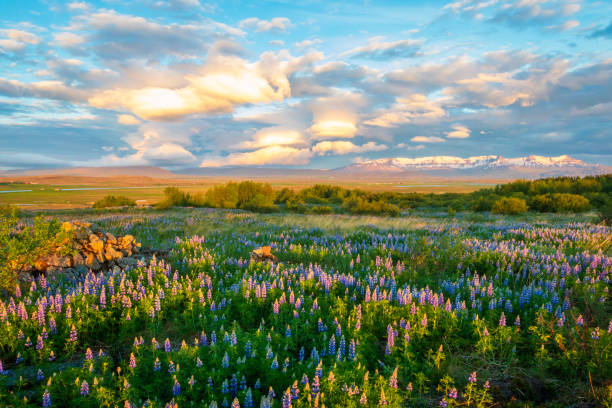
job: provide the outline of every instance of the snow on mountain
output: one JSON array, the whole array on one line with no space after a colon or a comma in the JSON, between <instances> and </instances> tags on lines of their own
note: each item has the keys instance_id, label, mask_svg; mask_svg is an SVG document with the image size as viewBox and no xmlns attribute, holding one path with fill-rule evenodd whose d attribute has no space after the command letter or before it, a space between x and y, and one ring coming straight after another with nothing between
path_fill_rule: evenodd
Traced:
<instances>
[{"instance_id":1,"label":"snow on mountain","mask_svg":"<svg viewBox=\"0 0 612 408\"><path fill-rule=\"evenodd\" d=\"M416 158L409 158L401 157L370 160L357 163L347 167L354 169L361 169L399 171L410 169L473 169L477 168L488 169L511 167L539 168L582 167L592 167L592 165L566 155L554 157L549 157L532 155L526 157L510 158L494 155L489 155L485 156L476 156L465 158L454 156L432 156Z\"/></svg>"}]
</instances>

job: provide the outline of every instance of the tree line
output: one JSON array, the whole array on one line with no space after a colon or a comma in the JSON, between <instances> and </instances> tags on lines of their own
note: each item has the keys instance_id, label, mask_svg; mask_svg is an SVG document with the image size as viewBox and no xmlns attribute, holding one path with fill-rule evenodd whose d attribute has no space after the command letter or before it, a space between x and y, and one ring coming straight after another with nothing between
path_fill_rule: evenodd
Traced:
<instances>
[{"instance_id":1,"label":"tree line","mask_svg":"<svg viewBox=\"0 0 612 408\"><path fill-rule=\"evenodd\" d=\"M607 175L580 177L560 177L535 180L520 180L468 193L446 193L440 194L428 193L372 192L359 189L347 189L339 186L320 184L298 190L287 188L275 190L270 184L250 181L231 182L214 186L203 193L186 193L175 187L167 187L164 192L165 199L156 205L161 209L177 206L185 206L241 209L259 212L272 212L281 211L324 214L329 213L370 214L397 216L404 210L417 209L422 210L435 209L453 212L460 211L492 212L506 214L515 214L527 211L562 213L578 213L593 209L609 215L612 204L612 175Z\"/></svg>"}]
</instances>

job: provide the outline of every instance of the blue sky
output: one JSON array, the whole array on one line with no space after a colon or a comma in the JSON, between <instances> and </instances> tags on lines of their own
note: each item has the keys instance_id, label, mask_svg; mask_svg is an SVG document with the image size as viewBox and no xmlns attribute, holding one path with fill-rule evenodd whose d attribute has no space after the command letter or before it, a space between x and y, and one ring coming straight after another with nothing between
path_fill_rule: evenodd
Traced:
<instances>
[{"instance_id":1,"label":"blue sky","mask_svg":"<svg viewBox=\"0 0 612 408\"><path fill-rule=\"evenodd\" d=\"M153 165L174 168L206 166L284 166L308 168L335 168L365 159L440 155L471 156L495 154L509 156L568 154L588 162L612 163L612 2L579 0L501 0L336 2L332 1L229 1L206 4L203 0L104 0L85 2L7 0L0 2L0 170L45 167Z\"/></svg>"}]
</instances>

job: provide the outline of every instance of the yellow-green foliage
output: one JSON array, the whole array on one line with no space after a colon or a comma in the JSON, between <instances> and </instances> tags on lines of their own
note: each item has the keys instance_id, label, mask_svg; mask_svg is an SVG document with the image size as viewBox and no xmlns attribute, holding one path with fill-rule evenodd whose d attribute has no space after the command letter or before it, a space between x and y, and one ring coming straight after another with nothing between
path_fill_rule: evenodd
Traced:
<instances>
[{"instance_id":1,"label":"yellow-green foliage","mask_svg":"<svg viewBox=\"0 0 612 408\"><path fill-rule=\"evenodd\" d=\"M526 212L528 208L526 203L524 199L519 198L515 197L504 197L497 201L493 205L492 212L498 214L514 215Z\"/></svg>"},{"instance_id":2,"label":"yellow-green foliage","mask_svg":"<svg viewBox=\"0 0 612 408\"><path fill-rule=\"evenodd\" d=\"M62 247L61 254L70 252L72 248L67 242L71 242L70 237L74 232L61 230L58 219L47 220L41 216L37 217L31 225L26 225L18 216L18 212L10 209L4 209L0 213L0 291L11 291L15 289L18 275L27 265L31 265L39 258L48 254L50 250L56 247Z\"/></svg>"},{"instance_id":3,"label":"yellow-green foliage","mask_svg":"<svg viewBox=\"0 0 612 408\"><path fill-rule=\"evenodd\" d=\"M112 207L133 206L137 205L135 201L124 196L107 195L103 198L95 202L92 207L95 208L107 208Z\"/></svg>"}]
</instances>

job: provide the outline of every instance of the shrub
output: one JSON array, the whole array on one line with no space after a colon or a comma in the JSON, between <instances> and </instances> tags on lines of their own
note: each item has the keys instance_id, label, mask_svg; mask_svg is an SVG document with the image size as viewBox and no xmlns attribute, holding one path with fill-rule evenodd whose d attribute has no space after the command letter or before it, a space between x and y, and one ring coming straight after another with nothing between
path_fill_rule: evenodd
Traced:
<instances>
[{"instance_id":1,"label":"shrub","mask_svg":"<svg viewBox=\"0 0 612 408\"><path fill-rule=\"evenodd\" d=\"M580 195L565 193L556 193L554 194L537 195L531 198L529 205L533 209L540 212L582 212L588 210L590 207L590 203L588 199Z\"/></svg>"},{"instance_id":2,"label":"shrub","mask_svg":"<svg viewBox=\"0 0 612 408\"><path fill-rule=\"evenodd\" d=\"M319 206L313 206L311 210L313 213L318 214L329 214L333 212L333 210L331 206L326 206L323 205Z\"/></svg>"},{"instance_id":3,"label":"shrub","mask_svg":"<svg viewBox=\"0 0 612 408\"><path fill-rule=\"evenodd\" d=\"M515 197L505 197L493 203L492 211L493 213L510 215L523 213L527 211L527 205L524 199L519 198Z\"/></svg>"},{"instance_id":4,"label":"shrub","mask_svg":"<svg viewBox=\"0 0 612 408\"><path fill-rule=\"evenodd\" d=\"M46 255L55 247L63 246L61 253L68 253L73 249L65 245L73 231L66 231L60 228L60 222L55 219L48 221L41 216L37 217L32 225L26 225L17 217L16 212L6 212L0 214L0 290L14 291L19 273L27 266L31 265L39 258Z\"/></svg>"},{"instance_id":5,"label":"shrub","mask_svg":"<svg viewBox=\"0 0 612 408\"><path fill-rule=\"evenodd\" d=\"M108 195L103 198L97 201L93 204L93 208L105 208L112 207L133 206L137 205L135 201L124 196L118 196Z\"/></svg>"}]
</instances>

